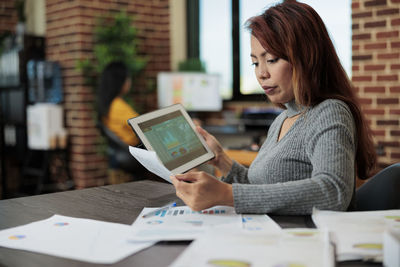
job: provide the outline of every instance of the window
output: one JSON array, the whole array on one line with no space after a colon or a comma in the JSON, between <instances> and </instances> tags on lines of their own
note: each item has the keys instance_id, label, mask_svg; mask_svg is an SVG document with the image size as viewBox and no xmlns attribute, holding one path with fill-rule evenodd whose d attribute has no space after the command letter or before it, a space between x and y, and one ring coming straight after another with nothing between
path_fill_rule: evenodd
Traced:
<instances>
[{"instance_id":1,"label":"window","mask_svg":"<svg viewBox=\"0 0 400 267\"><path fill-rule=\"evenodd\" d=\"M253 0L249 1L241 0L199 0L199 47L200 59L205 63L207 72L214 73L218 73L222 76L223 84L221 90L222 97L226 100L248 100L255 99L260 100L265 98L259 96L264 93L259 86L255 76L250 57L250 36L248 31L244 27L246 20L251 17L260 14L267 8L278 1L258 0ZM326 26L335 46L339 57L350 78L351 75L351 0L328 1L305 0L303 1L313 7L322 18ZM339 18L337 14L342 14Z\"/></svg>"},{"instance_id":2,"label":"window","mask_svg":"<svg viewBox=\"0 0 400 267\"><path fill-rule=\"evenodd\" d=\"M233 78L232 45L232 25L231 0L201 0L199 4L200 20L199 24L200 38L200 58L205 64L207 72L212 73L220 73L222 82L221 93L223 99L232 99Z\"/></svg>"}]
</instances>

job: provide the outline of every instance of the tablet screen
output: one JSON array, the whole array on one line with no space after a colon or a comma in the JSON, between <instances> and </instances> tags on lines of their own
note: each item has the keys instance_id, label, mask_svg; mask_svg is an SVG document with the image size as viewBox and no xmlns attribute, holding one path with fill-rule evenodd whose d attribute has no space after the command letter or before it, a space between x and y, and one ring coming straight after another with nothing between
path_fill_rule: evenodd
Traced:
<instances>
[{"instance_id":1,"label":"tablet screen","mask_svg":"<svg viewBox=\"0 0 400 267\"><path fill-rule=\"evenodd\" d=\"M207 145L202 137L196 132L195 127L190 117L182 105L178 104L151 112L142 115L128 120L128 122L141 140L146 148L155 152L165 167L175 174L185 172L213 158L214 154Z\"/></svg>"},{"instance_id":2,"label":"tablet screen","mask_svg":"<svg viewBox=\"0 0 400 267\"><path fill-rule=\"evenodd\" d=\"M197 158L207 152L190 125L188 123L180 111L176 111L169 114L138 124L160 159L166 167L170 170L174 169L184 164L189 161Z\"/></svg>"}]
</instances>

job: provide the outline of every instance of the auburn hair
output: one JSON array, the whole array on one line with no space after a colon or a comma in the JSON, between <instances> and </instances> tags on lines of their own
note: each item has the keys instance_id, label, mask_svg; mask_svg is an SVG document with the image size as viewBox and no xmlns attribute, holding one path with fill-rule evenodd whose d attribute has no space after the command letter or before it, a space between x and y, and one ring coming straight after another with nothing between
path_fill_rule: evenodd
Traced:
<instances>
[{"instance_id":1,"label":"auburn hair","mask_svg":"<svg viewBox=\"0 0 400 267\"><path fill-rule=\"evenodd\" d=\"M327 30L322 20L315 10L306 4L292 0L288 0L269 8L262 14L251 18L247 21L246 26L252 34L268 52L289 62L292 66L293 72L292 81L296 102L304 106L312 107L327 99L336 99L341 100L347 104L353 116L355 122L357 135L356 170L358 178L363 179L369 178L374 170L376 162L376 154L373 144L371 131L361 110L359 101L351 82L341 64Z\"/></svg>"}]
</instances>

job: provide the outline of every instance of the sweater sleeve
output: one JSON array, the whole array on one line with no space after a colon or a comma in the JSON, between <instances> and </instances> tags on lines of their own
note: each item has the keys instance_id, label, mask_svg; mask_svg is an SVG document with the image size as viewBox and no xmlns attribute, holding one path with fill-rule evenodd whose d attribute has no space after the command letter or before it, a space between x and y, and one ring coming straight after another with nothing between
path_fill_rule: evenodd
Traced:
<instances>
[{"instance_id":1,"label":"sweater sleeve","mask_svg":"<svg viewBox=\"0 0 400 267\"><path fill-rule=\"evenodd\" d=\"M233 161L233 164L231 169L227 176L222 178L221 180L224 182L232 184L233 183L237 183L248 184L249 182L247 174L249 169L240 164L235 161Z\"/></svg>"},{"instance_id":2,"label":"sweater sleeve","mask_svg":"<svg viewBox=\"0 0 400 267\"><path fill-rule=\"evenodd\" d=\"M355 127L352 114L343 102L335 101L330 101L326 104L319 106L311 116L305 118L307 128L304 145L306 153L312 165L312 172L310 176L304 179L295 181L282 177L282 183L268 184L245 184L233 183L234 205L237 213L263 213L292 214L311 214L313 207L331 210L346 210L351 200L353 190L355 170L354 169L356 148L355 143ZM281 176L290 175L290 170L282 170Z\"/></svg>"}]
</instances>

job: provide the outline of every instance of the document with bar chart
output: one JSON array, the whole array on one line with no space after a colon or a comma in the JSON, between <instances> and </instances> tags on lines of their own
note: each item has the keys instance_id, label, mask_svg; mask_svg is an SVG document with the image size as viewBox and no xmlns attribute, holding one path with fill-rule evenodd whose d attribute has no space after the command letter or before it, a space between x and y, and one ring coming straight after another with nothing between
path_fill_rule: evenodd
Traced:
<instances>
[{"instance_id":1,"label":"document with bar chart","mask_svg":"<svg viewBox=\"0 0 400 267\"><path fill-rule=\"evenodd\" d=\"M199 212L193 211L187 206L180 206L161 211L150 217L143 218L142 215L146 214L158 208L144 208L136 220L132 225L132 235L130 236L132 240L149 241L156 241L163 240L167 241L182 240L194 240L208 229L221 226L238 230L242 229L242 219L241 215L235 213L234 208L225 206L218 206L205 210Z\"/></svg>"}]
</instances>

